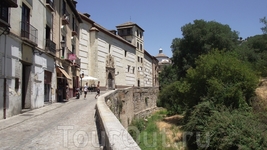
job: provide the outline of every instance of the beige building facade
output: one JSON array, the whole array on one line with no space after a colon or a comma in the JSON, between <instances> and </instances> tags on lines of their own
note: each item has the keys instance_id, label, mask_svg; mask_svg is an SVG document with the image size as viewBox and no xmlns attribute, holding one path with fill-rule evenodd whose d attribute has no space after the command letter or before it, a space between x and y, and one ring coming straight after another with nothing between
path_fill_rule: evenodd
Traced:
<instances>
[{"instance_id":1,"label":"beige building facade","mask_svg":"<svg viewBox=\"0 0 267 150\"><path fill-rule=\"evenodd\" d=\"M80 51L79 55L81 59L81 72L83 72L85 77L89 76L97 78L100 82L101 89L105 90L109 90L117 88L129 87L131 86L142 87L144 86L149 87L156 86L155 81L155 72L153 68L157 63L157 60L144 50L144 46L143 35L144 30L134 23L130 22L125 23L117 26L117 30L108 30L103 27L90 19L90 14L80 14L83 21L80 27L80 31L81 35L80 40ZM88 81L84 80L83 83L84 84L89 82L89 86L95 87L97 81Z\"/></svg>"}]
</instances>

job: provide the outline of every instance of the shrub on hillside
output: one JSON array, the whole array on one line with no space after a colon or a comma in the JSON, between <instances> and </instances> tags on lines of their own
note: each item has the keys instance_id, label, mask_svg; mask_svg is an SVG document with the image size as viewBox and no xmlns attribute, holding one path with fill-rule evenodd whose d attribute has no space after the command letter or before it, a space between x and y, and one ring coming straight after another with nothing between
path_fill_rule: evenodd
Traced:
<instances>
[{"instance_id":1,"label":"shrub on hillside","mask_svg":"<svg viewBox=\"0 0 267 150\"><path fill-rule=\"evenodd\" d=\"M266 149L267 147L266 131L267 127L266 124L259 122L257 118L249 111L245 111L240 109L233 110L222 105L217 105L215 106L212 102L206 101L194 107L193 111L192 111L187 123L183 128L187 133L193 133L192 136L187 137L188 147L191 149L249 149Z\"/></svg>"},{"instance_id":2,"label":"shrub on hillside","mask_svg":"<svg viewBox=\"0 0 267 150\"><path fill-rule=\"evenodd\" d=\"M159 95L159 99L157 105L161 107L163 107L167 109L169 115L174 114L178 114L182 113L185 109L185 105L184 105L182 100L186 98L184 93L187 92L188 88L188 85L184 82L177 81L165 86L162 90Z\"/></svg>"}]
</instances>

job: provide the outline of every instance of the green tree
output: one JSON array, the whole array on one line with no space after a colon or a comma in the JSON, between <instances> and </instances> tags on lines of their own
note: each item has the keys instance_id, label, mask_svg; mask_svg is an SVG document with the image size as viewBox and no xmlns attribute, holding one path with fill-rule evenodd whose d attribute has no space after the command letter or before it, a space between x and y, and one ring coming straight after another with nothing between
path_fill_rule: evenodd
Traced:
<instances>
[{"instance_id":1,"label":"green tree","mask_svg":"<svg viewBox=\"0 0 267 150\"><path fill-rule=\"evenodd\" d=\"M170 84L176 81L177 81L177 76L175 67L171 65L166 65L168 66L164 66L163 70L160 72L159 77L159 81L161 88L164 88L165 86Z\"/></svg>"},{"instance_id":2,"label":"green tree","mask_svg":"<svg viewBox=\"0 0 267 150\"><path fill-rule=\"evenodd\" d=\"M262 34L264 35L256 35L248 38L239 46L235 48L234 52L237 58L243 61L246 61L250 63L254 71L258 73L259 75L263 76L267 76L267 34Z\"/></svg>"},{"instance_id":3,"label":"green tree","mask_svg":"<svg viewBox=\"0 0 267 150\"><path fill-rule=\"evenodd\" d=\"M264 28L263 26L261 29L265 35L266 33L267 35L267 18L265 17L263 18L262 19L261 17L260 22L264 24Z\"/></svg>"},{"instance_id":4,"label":"green tree","mask_svg":"<svg viewBox=\"0 0 267 150\"><path fill-rule=\"evenodd\" d=\"M235 108L246 107L249 103L250 98L254 95L254 91L258 82L258 78L248 64L238 59L230 53L221 52L217 51L213 51L208 54L200 56L196 61L196 68L192 68L188 70L187 75L185 79L190 85L190 90L187 94L187 98L185 102L188 106L190 108L205 100L213 101L216 104L221 104L226 106Z\"/></svg>"},{"instance_id":5,"label":"green tree","mask_svg":"<svg viewBox=\"0 0 267 150\"><path fill-rule=\"evenodd\" d=\"M239 39L237 31L232 31L228 25L224 25L220 23L213 21L195 20L193 24L191 23L185 25L181 28L183 36L183 38L177 38L173 39L171 47L172 48L173 56L172 60L174 64L178 67L177 73L179 78L186 76L186 70L191 67L195 67L195 60L199 55L208 53L212 49L216 48L220 50L232 50L238 43L238 39Z\"/></svg>"}]
</instances>

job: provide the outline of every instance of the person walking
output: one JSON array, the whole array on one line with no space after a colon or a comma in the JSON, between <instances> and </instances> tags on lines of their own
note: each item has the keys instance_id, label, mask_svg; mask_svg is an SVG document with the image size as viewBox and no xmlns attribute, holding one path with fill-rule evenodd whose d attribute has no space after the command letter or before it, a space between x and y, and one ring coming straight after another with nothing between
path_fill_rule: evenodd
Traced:
<instances>
[{"instance_id":1,"label":"person walking","mask_svg":"<svg viewBox=\"0 0 267 150\"><path fill-rule=\"evenodd\" d=\"M95 98L96 100L99 95L100 97L100 86L99 88L100 84L100 82L99 80L97 86L96 90L97 94L96 94Z\"/></svg>"},{"instance_id":2,"label":"person walking","mask_svg":"<svg viewBox=\"0 0 267 150\"><path fill-rule=\"evenodd\" d=\"M85 84L87 85L85 85L83 90L84 92L84 99L86 99L86 97L88 89L88 83Z\"/></svg>"}]
</instances>

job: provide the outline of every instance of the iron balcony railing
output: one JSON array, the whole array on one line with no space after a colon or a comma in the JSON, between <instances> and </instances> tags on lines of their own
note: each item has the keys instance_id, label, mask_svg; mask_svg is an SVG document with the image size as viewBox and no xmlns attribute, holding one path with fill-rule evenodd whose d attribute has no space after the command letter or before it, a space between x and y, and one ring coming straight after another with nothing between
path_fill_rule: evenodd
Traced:
<instances>
[{"instance_id":1,"label":"iron balcony railing","mask_svg":"<svg viewBox=\"0 0 267 150\"><path fill-rule=\"evenodd\" d=\"M55 55L56 55L56 44L52 41L50 39L46 39L46 47L48 51L49 52Z\"/></svg>"},{"instance_id":2,"label":"iron balcony railing","mask_svg":"<svg viewBox=\"0 0 267 150\"><path fill-rule=\"evenodd\" d=\"M26 38L28 39L36 44L37 44L38 38L38 30L33 26L29 23L25 22L21 22L21 37Z\"/></svg>"},{"instance_id":3,"label":"iron balcony railing","mask_svg":"<svg viewBox=\"0 0 267 150\"><path fill-rule=\"evenodd\" d=\"M48 3L53 9L54 7L54 5L53 0L46 0L47 5Z\"/></svg>"}]
</instances>

